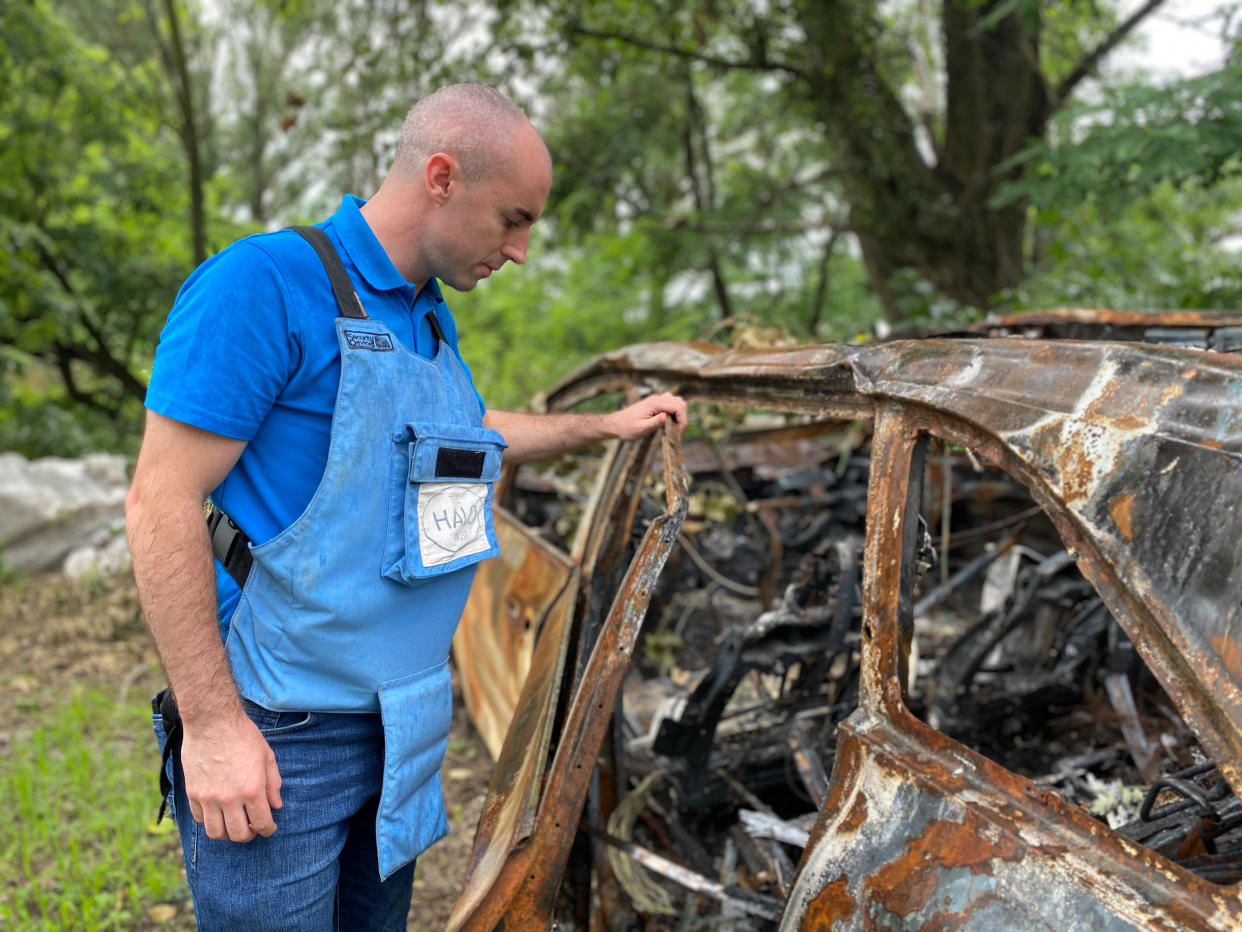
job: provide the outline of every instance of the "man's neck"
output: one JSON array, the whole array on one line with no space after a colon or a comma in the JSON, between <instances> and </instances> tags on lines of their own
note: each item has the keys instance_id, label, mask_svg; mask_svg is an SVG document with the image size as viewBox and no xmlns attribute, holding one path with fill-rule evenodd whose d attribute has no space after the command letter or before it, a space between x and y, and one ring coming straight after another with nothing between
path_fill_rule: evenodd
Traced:
<instances>
[{"instance_id":1,"label":"man's neck","mask_svg":"<svg viewBox=\"0 0 1242 932\"><path fill-rule=\"evenodd\" d=\"M423 270L416 267L417 250L415 241L419 227L416 209L411 205L413 198L399 198L390 177L381 187L372 198L362 205L360 212L393 265L404 278L415 286L417 294L428 283L430 276Z\"/></svg>"}]
</instances>

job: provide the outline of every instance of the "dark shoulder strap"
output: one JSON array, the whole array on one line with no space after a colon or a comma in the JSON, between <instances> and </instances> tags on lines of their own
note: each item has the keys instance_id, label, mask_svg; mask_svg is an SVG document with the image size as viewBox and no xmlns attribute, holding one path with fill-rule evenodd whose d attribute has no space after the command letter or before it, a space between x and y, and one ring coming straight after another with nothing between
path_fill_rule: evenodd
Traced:
<instances>
[{"instance_id":1,"label":"dark shoulder strap","mask_svg":"<svg viewBox=\"0 0 1242 932\"><path fill-rule=\"evenodd\" d=\"M433 334L440 344L447 345L447 340L435 314L434 310L430 310L427 315L428 321Z\"/></svg>"},{"instance_id":2,"label":"dark shoulder strap","mask_svg":"<svg viewBox=\"0 0 1242 932\"><path fill-rule=\"evenodd\" d=\"M305 239L315 250L326 270L339 308L342 316L355 319L369 319L335 248L327 236L320 228L311 226L296 226L291 228ZM436 339L443 344L447 344L447 340L435 314L432 310L428 315L429 324Z\"/></svg>"},{"instance_id":3,"label":"dark shoulder strap","mask_svg":"<svg viewBox=\"0 0 1242 932\"><path fill-rule=\"evenodd\" d=\"M341 316L354 319L369 319L335 248L322 230L312 226L296 226L291 228L305 239L315 250L326 270Z\"/></svg>"}]
</instances>

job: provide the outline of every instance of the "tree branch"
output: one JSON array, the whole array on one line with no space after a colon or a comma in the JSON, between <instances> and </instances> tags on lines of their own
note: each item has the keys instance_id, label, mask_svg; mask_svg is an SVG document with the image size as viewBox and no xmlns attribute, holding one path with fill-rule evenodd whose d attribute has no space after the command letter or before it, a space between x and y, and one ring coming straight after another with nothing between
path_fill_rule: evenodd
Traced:
<instances>
[{"instance_id":1,"label":"tree branch","mask_svg":"<svg viewBox=\"0 0 1242 932\"><path fill-rule=\"evenodd\" d=\"M1125 38L1149 15L1162 5L1166 0L1148 0L1144 4L1121 23L1107 36L1102 39L1078 64L1057 88L1051 101L1050 112L1055 112L1069 96L1080 82L1095 71L1104 57Z\"/></svg>"},{"instance_id":2,"label":"tree branch","mask_svg":"<svg viewBox=\"0 0 1242 932\"><path fill-rule=\"evenodd\" d=\"M787 63L764 60L760 61L734 61L704 54L698 51L654 42L635 36L622 33L589 29L576 22L570 22L567 29L570 34L599 40L614 40L647 50L702 63L724 70L744 70L785 73L804 80L809 77L805 72Z\"/></svg>"},{"instance_id":3,"label":"tree branch","mask_svg":"<svg viewBox=\"0 0 1242 932\"><path fill-rule=\"evenodd\" d=\"M88 311L81 303L67 275L55 258L41 243L36 242L35 247L41 263L56 279L66 294L73 298L77 307L79 321L94 342L94 349L78 343L66 343L62 340L57 343L58 358L68 354L75 358L90 362L117 380L126 393L141 400L145 395L145 385L119 360L110 352L105 338L99 327L91 318ZM72 392L74 387L67 381L66 386ZM68 370L61 366L62 373Z\"/></svg>"},{"instance_id":4,"label":"tree branch","mask_svg":"<svg viewBox=\"0 0 1242 932\"><path fill-rule=\"evenodd\" d=\"M769 224L760 224L751 217L735 224L722 222L692 221L682 218L666 220L664 224L666 229L674 229L707 235L727 234L732 238L728 241L730 245L741 235L763 235L774 236L823 230L835 230L848 229L848 223L838 219L831 219L820 221L780 221Z\"/></svg>"},{"instance_id":5,"label":"tree branch","mask_svg":"<svg viewBox=\"0 0 1242 932\"><path fill-rule=\"evenodd\" d=\"M708 136L703 120L703 114L694 92L692 74L687 66L684 76L686 82L687 104L687 118L684 133L686 171L690 181L696 208L701 213L705 213L715 207ZM708 255L707 267L711 275L713 286L720 309L720 319L726 319L733 316L728 286L718 254L711 242L707 241L705 245ZM702 156L705 178L700 179L699 162L696 153L696 138L701 140Z\"/></svg>"},{"instance_id":6,"label":"tree branch","mask_svg":"<svg viewBox=\"0 0 1242 932\"><path fill-rule=\"evenodd\" d=\"M816 339L818 327L821 322L828 289L831 260L841 233L841 229L835 228L830 235L821 258L819 270L819 278L812 301L808 323L808 330L811 337Z\"/></svg>"},{"instance_id":7,"label":"tree branch","mask_svg":"<svg viewBox=\"0 0 1242 932\"><path fill-rule=\"evenodd\" d=\"M87 392L78 386L72 371L72 361L81 357L73 347L58 341L54 346L55 365L61 376L61 380L70 399L83 405L115 416L120 411L116 406L108 403L95 394Z\"/></svg>"}]
</instances>

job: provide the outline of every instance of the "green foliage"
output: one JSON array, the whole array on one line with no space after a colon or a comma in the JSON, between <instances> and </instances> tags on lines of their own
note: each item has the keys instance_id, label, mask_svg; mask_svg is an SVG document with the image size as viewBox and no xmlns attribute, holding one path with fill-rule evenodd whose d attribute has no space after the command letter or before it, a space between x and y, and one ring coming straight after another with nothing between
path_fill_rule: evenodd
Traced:
<instances>
[{"instance_id":1,"label":"green foliage","mask_svg":"<svg viewBox=\"0 0 1242 932\"><path fill-rule=\"evenodd\" d=\"M1056 119L1046 139L1008 162L996 156L1044 132L1039 93L1028 111L1018 101L1031 86L1072 91L1084 59L1121 19L1115 3L958 0L946 5L636 0L610 5L574 0L511 0L473 11L471 29L463 28L461 6L441 0L179 0L170 7L127 0L25 0L0 8L0 396L0 446L33 456L135 446L143 387L159 328L178 286L193 266L198 215L208 252L253 229L321 218L345 192L368 195L383 176L403 114L414 99L449 80L479 79L497 85L528 106L549 142L558 173L531 263L453 300L466 354L490 404L519 405L581 361L626 342L689 337L728 340L734 328L772 328L806 341L854 339L883 320L915 327L956 327L994 299L1005 307L1052 303L1200 306L1237 302L1229 251L1242 118L1239 66L1170 86L1103 87L1098 103Z\"/></svg>"},{"instance_id":2,"label":"green foliage","mask_svg":"<svg viewBox=\"0 0 1242 932\"><path fill-rule=\"evenodd\" d=\"M1064 112L1047 140L1027 148L1014 161L1029 167L1025 178L1007 185L996 198L997 205L1028 198L1042 207L1066 207L1090 200L1106 213L1116 214L1165 185L1205 188L1237 176L1242 166L1242 62L1234 61L1217 71L1198 77L1157 86L1131 85L1110 91L1101 102Z\"/></svg>"},{"instance_id":3,"label":"green foliage","mask_svg":"<svg viewBox=\"0 0 1242 932\"><path fill-rule=\"evenodd\" d=\"M1242 208L1242 178L1211 185L1162 183L1118 214L1107 212L1093 200L1065 210L1041 211L1039 226L1044 238L1032 271L1020 287L1004 296L1000 306L1011 309L1065 306L1101 307L1127 309L1242 308L1242 270L1235 246L1242 231L1238 213Z\"/></svg>"},{"instance_id":4,"label":"green foliage","mask_svg":"<svg viewBox=\"0 0 1242 932\"><path fill-rule=\"evenodd\" d=\"M509 268L468 294L449 295L458 322L463 355L488 406L503 408L523 405L536 393L545 390L570 369L604 350L635 342L693 338L705 322L704 313L681 308L676 314L666 313L664 295L651 293L657 285L642 274L650 243L639 231L624 234L596 234L583 239L576 250L562 249L550 257L538 255L543 236L536 236L531 252L536 270Z\"/></svg>"},{"instance_id":5,"label":"green foliage","mask_svg":"<svg viewBox=\"0 0 1242 932\"><path fill-rule=\"evenodd\" d=\"M6 818L0 826L0 860L9 867L0 894L0 923L15 932L64 929L123 930L147 927L147 910L153 905L184 901L189 893L179 875L181 859L175 833L149 831L156 792L153 739L141 724L149 719L149 705L134 701L121 704L99 693L83 690L65 694L28 693L17 700L27 722L13 734L13 749L0 759L0 796L6 800Z\"/></svg>"},{"instance_id":6,"label":"green foliage","mask_svg":"<svg viewBox=\"0 0 1242 932\"><path fill-rule=\"evenodd\" d=\"M41 391L14 394L0 425L0 442L34 452L51 453L74 447L71 421L80 421L86 434L135 430L142 390L140 373L176 284L188 269L176 143L160 127L144 96L151 75L141 68L124 70L100 47L84 41L47 1L34 1L6 5L0 27L0 290L7 298L0 306L0 344L9 348L0 359L0 378L11 385L32 368L57 374ZM35 401L55 408L46 418L28 410Z\"/></svg>"},{"instance_id":7,"label":"green foliage","mask_svg":"<svg viewBox=\"0 0 1242 932\"><path fill-rule=\"evenodd\" d=\"M139 436L137 426L141 417L141 405L138 399L127 399L123 404L121 417L102 416L85 408L66 395L59 385L31 374L37 363L14 366L10 375L11 389L0 383L0 450L15 451L30 459L48 455L75 457L102 450L136 455Z\"/></svg>"},{"instance_id":8,"label":"green foliage","mask_svg":"<svg viewBox=\"0 0 1242 932\"><path fill-rule=\"evenodd\" d=\"M830 151L824 134L778 70L733 68L718 63L754 57L776 61L802 54L786 8L762 12L746 3L702 4L634 3L610 6L569 1L506 5L497 32L499 43L542 100L557 102L540 119L558 171L547 211L550 249L586 270L550 276L537 255L531 306L591 307L590 342L551 356L576 359L616 344L603 338L727 335L731 321L753 320L776 325L807 341L867 330L880 312L857 256L837 233L843 222L841 183L828 169ZM551 55L564 63L558 70L541 67ZM615 266L606 273L589 268L601 262ZM600 294L598 280L619 291Z\"/></svg>"}]
</instances>

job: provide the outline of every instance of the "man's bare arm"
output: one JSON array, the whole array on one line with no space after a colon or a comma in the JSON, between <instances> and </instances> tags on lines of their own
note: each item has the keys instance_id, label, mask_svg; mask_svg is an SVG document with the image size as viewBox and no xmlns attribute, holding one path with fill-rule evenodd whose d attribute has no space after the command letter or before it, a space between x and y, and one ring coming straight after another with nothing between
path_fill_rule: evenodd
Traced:
<instances>
[{"instance_id":1,"label":"man's bare arm","mask_svg":"<svg viewBox=\"0 0 1242 932\"><path fill-rule=\"evenodd\" d=\"M611 439L629 440L646 435L662 426L667 418L672 417L682 431L686 425L686 404L680 397L669 394L660 394L647 397L623 409L606 414L550 414L542 415L494 410L485 415L485 425L500 432L505 438L508 448L505 452L506 461L522 463L582 448L600 440Z\"/></svg>"},{"instance_id":2,"label":"man's bare arm","mask_svg":"<svg viewBox=\"0 0 1242 932\"><path fill-rule=\"evenodd\" d=\"M134 571L144 612L178 702L184 733L181 757L191 812L205 827L209 837L244 841L276 831L270 809L280 807L280 778L272 751L242 708L229 668L219 630L213 559L202 508L203 501L230 470L245 446L244 442L223 437L150 412L126 505L126 520Z\"/></svg>"}]
</instances>

